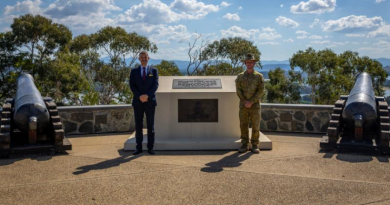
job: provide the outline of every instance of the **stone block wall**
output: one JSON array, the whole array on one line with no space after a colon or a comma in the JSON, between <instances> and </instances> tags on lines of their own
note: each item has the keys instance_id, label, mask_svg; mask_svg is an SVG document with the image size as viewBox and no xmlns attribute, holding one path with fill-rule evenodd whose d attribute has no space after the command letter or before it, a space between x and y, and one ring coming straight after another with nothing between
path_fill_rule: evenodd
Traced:
<instances>
[{"instance_id":1,"label":"stone block wall","mask_svg":"<svg viewBox=\"0 0 390 205\"><path fill-rule=\"evenodd\" d=\"M60 117L63 124L63 127L66 134L79 134L102 133L123 132L127 132L134 131L135 127L133 113L133 109L131 105L101 105L97 106L70 106L58 107Z\"/></svg>"},{"instance_id":2,"label":"stone block wall","mask_svg":"<svg viewBox=\"0 0 390 205\"><path fill-rule=\"evenodd\" d=\"M260 130L263 131L293 132L314 133L325 133L329 124L330 117L333 111L333 105L317 105L295 104L276 104L263 103L261 106L261 117Z\"/></svg>"},{"instance_id":3,"label":"stone block wall","mask_svg":"<svg viewBox=\"0 0 390 205\"><path fill-rule=\"evenodd\" d=\"M69 135L74 134L111 133L118 132L129 132L135 130L135 125L133 113L133 109L131 105L100 105L98 106L70 106L58 107L59 112L65 133ZM316 133L325 133L333 110L334 105L314 105L292 104L275 104L261 103L261 121L260 126L261 131L293 132Z\"/></svg>"}]
</instances>

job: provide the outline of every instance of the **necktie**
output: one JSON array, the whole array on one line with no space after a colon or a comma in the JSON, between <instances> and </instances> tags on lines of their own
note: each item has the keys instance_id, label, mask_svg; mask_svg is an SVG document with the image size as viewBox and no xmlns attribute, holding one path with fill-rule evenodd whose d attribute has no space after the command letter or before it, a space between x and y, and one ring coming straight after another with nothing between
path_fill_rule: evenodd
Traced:
<instances>
[{"instance_id":1,"label":"necktie","mask_svg":"<svg viewBox=\"0 0 390 205\"><path fill-rule=\"evenodd\" d=\"M146 71L144 70L146 70L144 66L143 68L143 80L145 83L146 77Z\"/></svg>"}]
</instances>

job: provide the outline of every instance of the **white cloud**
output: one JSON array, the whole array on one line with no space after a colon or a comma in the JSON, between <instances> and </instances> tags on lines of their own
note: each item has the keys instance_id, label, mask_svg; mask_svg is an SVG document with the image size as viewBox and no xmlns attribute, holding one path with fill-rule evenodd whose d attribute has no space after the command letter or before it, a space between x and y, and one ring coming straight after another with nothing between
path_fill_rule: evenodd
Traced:
<instances>
[{"instance_id":1,"label":"white cloud","mask_svg":"<svg viewBox=\"0 0 390 205\"><path fill-rule=\"evenodd\" d=\"M42 1L38 0L32 0L34 1L28 0L25 1L20 2L18 1L15 5L11 6L7 5L3 10L4 14L7 15L13 13L26 13L37 14L41 12L40 4L41 6Z\"/></svg>"},{"instance_id":2,"label":"white cloud","mask_svg":"<svg viewBox=\"0 0 390 205\"><path fill-rule=\"evenodd\" d=\"M268 27L264 27L266 28L262 28L262 33L259 34L259 39L266 40L273 40L279 38L281 38L281 35L276 32L275 29Z\"/></svg>"},{"instance_id":3,"label":"white cloud","mask_svg":"<svg viewBox=\"0 0 390 205\"><path fill-rule=\"evenodd\" d=\"M114 5L112 0L91 0L87 1L79 0L58 0L48 6L44 13L49 16L53 18L65 18L71 16L86 16L94 14L105 11L118 11L122 10L122 9Z\"/></svg>"},{"instance_id":4,"label":"white cloud","mask_svg":"<svg viewBox=\"0 0 390 205\"><path fill-rule=\"evenodd\" d=\"M376 3L380 3L386 1L384 0L376 0Z\"/></svg>"},{"instance_id":5,"label":"white cloud","mask_svg":"<svg viewBox=\"0 0 390 205\"><path fill-rule=\"evenodd\" d=\"M236 21L240 21L240 18L238 14L237 13L235 14L228 13L222 17L225 18L229 20Z\"/></svg>"},{"instance_id":6,"label":"white cloud","mask_svg":"<svg viewBox=\"0 0 390 205\"><path fill-rule=\"evenodd\" d=\"M314 44L320 45L325 44L330 44L330 41L312 41L309 43Z\"/></svg>"},{"instance_id":7,"label":"white cloud","mask_svg":"<svg viewBox=\"0 0 390 205\"><path fill-rule=\"evenodd\" d=\"M364 34L360 34L352 33L350 34L345 34L346 37L366 37L366 35Z\"/></svg>"},{"instance_id":8,"label":"white cloud","mask_svg":"<svg viewBox=\"0 0 390 205\"><path fill-rule=\"evenodd\" d=\"M380 41L374 44L374 45L385 48L390 48L390 42L384 41Z\"/></svg>"},{"instance_id":9,"label":"white cloud","mask_svg":"<svg viewBox=\"0 0 390 205\"><path fill-rule=\"evenodd\" d=\"M388 53L390 51L390 47L381 47L375 46L377 47L364 47L358 48L359 51L363 51L370 52L367 54L371 56L370 57L376 56L376 58L380 57L384 57L383 56L384 53Z\"/></svg>"},{"instance_id":10,"label":"white cloud","mask_svg":"<svg viewBox=\"0 0 390 205\"><path fill-rule=\"evenodd\" d=\"M349 41L345 41L347 42L332 42L332 46L333 45L339 46L344 45L349 43Z\"/></svg>"},{"instance_id":11,"label":"white cloud","mask_svg":"<svg viewBox=\"0 0 390 205\"><path fill-rule=\"evenodd\" d=\"M376 30L368 33L368 37L390 37L390 25L383 25Z\"/></svg>"},{"instance_id":12,"label":"white cloud","mask_svg":"<svg viewBox=\"0 0 390 205\"><path fill-rule=\"evenodd\" d=\"M280 5L281 9L284 5L282 4Z\"/></svg>"},{"instance_id":13,"label":"white cloud","mask_svg":"<svg viewBox=\"0 0 390 205\"><path fill-rule=\"evenodd\" d=\"M317 39L318 40L324 38L321 36L316 35L312 35L308 38L311 39Z\"/></svg>"},{"instance_id":14,"label":"white cloud","mask_svg":"<svg viewBox=\"0 0 390 205\"><path fill-rule=\"evenodd\" d=\"M290 11L293 13L299 13L297 14L304 13L313 13L320 14L326 12L333 12L336 6L336 0L308 0L310 1L306 2L301 1L298 5L294 5L290 7Z\"/></svg>"},{"instance_id":15,"label":"white cloud","mask_svg":"<svg viewBox=\"0 0 390 205\"><path fill-rule=\"evenodd\" d=\"M149 37L151 41L157 44L170 44L171 41L174 41L179 42L179 41L191 38L191 36L196 35L195 33L190 33L187 31L187 27L184 25L167 26L161 25L157 25L153 30L153 34Z\"/></svg>"},{"instance_id":16,"label":"white cloud","mask_svg":"<svg viewBox=\"0 0 390 205\"><path fill-rule=\"evenodd\" d=\"M326 22L322 25L322 29L325 31L334 31L350 33L358 31L368 31L376 29L384 23L382 18L377 16L370 18L365 17L367 16L358 16L353 15L345 17L344 17L337 20L330 20Z\"/></svg>"},{"instance_id":17,"label":"white cloud","mask_svg":"<svg viewBox=\"0 0 390 205\"><path fill-rule=\"evenodd\" d=\"M312 28L317 25L320 21L320 20L316 18L312 24L311 23L310 28Z\"/></svg>"},{"instance_id":18,"label":"white cloud","mask_svg":"<svg viewBox=\"0 0 390 205\"><path fill-rule=\"evenodd\" d=\"M170 4L170 6L164 3L159 0L144 0L143 3L137 4L139 5L134 5L123 14L118 15L118 22L124 24L129 24L137 22L137 23L160 24L176 22L183 19L200 19L206 16L211 12L216 12L219 10L219 6L210 4L207 5L202 2L198 2L197 0L176 0ZM179 11L180 13L173 11L175 10Z\"/></svg>"},{"instance_id":19,"label":"white cloud","mask_svg":"<svg viewBox=\"0 0 390 205\"><path fill-rule=\"evenodd\" d=\"M227 7L231 5L231 4L224 1L220 4L220 6L225 7Z\"/></svg>"},{"instance_id":20,"label":"white cloud","mask_svg":"<svg viewBox=\"0 0 390 205\"><path fill-rule=\"evenodd\" d=\"M12 6L6 6L4 9L3 19L10 20L13 18L26 13L36 14L40 14L50 18L55 22L66 25L77 31L81 30L85 32L87 30L92 28L97 29L107 25L111 25L116 22L112 19L106 16L112 11L118 11L122 9L114 5L113 0L90 0L86 1L80 0L57 0L53 3L49 4L46 8L42 8L42 2L39 0L24 0L26 1L18 2Z\"/></svg>"},{"instance_id":21,"label":"white cloud","mask_svg":"<svg viewBox=\"0 0 390 205\"><path fill-rule=\"evenodd\" d=\"M297 39L304 39L308 37L307 35L311 33L301 30L299 30L294 33L298 34Z\"/></svg>"},{"instance_id":22,"label":"white cloud","mask_svg":"<svg viewBox=\"0 0 390 205\"><path fill-rule=\"evenodd\" d=\"M202 2L198 2L197 0L176 0L172 3L171 3L170 7L179 11L193 14L202 16L203 17L209 13L212 12L216 12L219 10L219 6L217 5L210 4L206 5L206 4Z\"/></svg>"},{"instance_id":23,"label":"white cloud","mask_svg":"<svg viewBox=\"0 0 390 205\"><path fill-rule=\"evenodd\" d=\"M236 26L232 26L227 30L221 30L222 37L240 37L248 39L252 38L252 39L256 37L256 33L257 35L260 31L257 29L253 29L247 30L243 29L240 27Z\"/></svg>"},{"instance_id":24,"label":"white cloud","mask_svg":"<svg viewBox=\"0 0 390 205\"><path fill-rule=\"evenodd\" d=\"M257 44L261 45L278 45L281 43L277 42L262 42Z\"/></svg>"},{"instance_id":25,"label":"white cloud","mask_svg":"<svg viewBox=\"0 0 390 205\"><path fill-rule=\"evenodd\" d=\"M238 10L242 10L243 8L244 7L240 6L239 5Z\"/></svg>"},{"instance_id":26,"label":"white cloud","mask_svg":"<svg viewBox=\"0 0 390 205\"><path fill-rule=\"evenodd\" d=\"M297 28L299 25L300 24L295 21L291 19L281 16L280 16L274 20L280 25L286 27Z\"/></svg>"},{"instance_id":27,"label":"white cloud","mask_svg":"<svg viewBox=\"0 0 390 205\"><path fill-rule=\"evenodd\" d=\"M294 40L290 38L283 41L286 42L290 42L290 43L294 42Z\"/></svg>"}]
</instances>

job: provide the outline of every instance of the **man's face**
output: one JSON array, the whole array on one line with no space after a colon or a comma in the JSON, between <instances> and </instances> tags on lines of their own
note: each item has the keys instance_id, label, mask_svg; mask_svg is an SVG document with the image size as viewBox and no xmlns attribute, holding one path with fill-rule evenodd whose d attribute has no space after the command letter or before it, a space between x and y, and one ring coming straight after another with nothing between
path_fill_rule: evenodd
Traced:
<instances>
[{"instance_id":1,"label":"man's face","mask_svg":"<svg viewBox=\"0 0 390 205\"><path fill-rule=\"evenodd\" d=\"M255 65L255 61L246 61L245 64L248 70L249 69L253 69Z\"/></svg>"},{"instance_id":2,"label":"man's face","mask_svg":"<svg viewBox=\"0 0 390 205\"><path fill-rule=\"evenodd\" d=\"M141 64L145 66L145 64L146 66L149 60L149 56L146 54L141 54L139 57L139 62L140 60Z\"/></svg>"}]
</instances>

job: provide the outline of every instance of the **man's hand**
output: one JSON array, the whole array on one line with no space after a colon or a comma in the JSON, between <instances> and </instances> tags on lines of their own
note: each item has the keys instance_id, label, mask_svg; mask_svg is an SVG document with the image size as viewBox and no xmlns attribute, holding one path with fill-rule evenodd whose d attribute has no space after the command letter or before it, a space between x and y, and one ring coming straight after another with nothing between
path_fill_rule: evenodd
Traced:
<instances>
[{"instance_id":1,"label":"man's hand","mask_svg":"<svg viewBox=\"0 0 390 205\"><path fill-rule=\"evenodd\" d=\"M253 104L252 102L248 101L246 101L244 105L245 105L245 108L251 108Z\"/></svg>"},{"instance_id":2,"label":"man's hand","mask_svg":"<svg viewBox=\"0 0 390 205\"><path fill-rule=\"evenodd\" d=\"M148 101L148 95L141 95L140 97L140 101L143 102L143 103Z\"/></svg>"}]
</instances>

